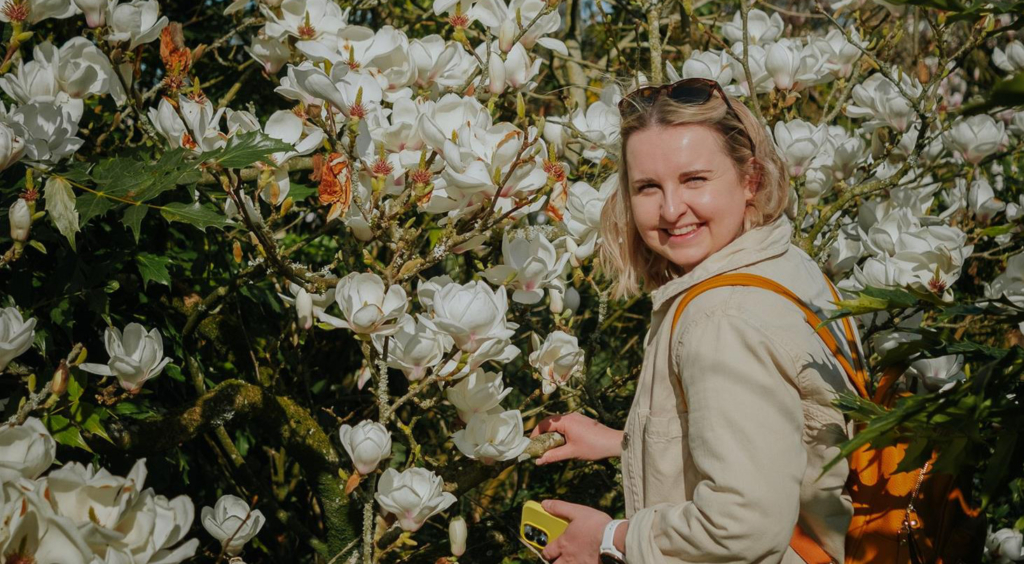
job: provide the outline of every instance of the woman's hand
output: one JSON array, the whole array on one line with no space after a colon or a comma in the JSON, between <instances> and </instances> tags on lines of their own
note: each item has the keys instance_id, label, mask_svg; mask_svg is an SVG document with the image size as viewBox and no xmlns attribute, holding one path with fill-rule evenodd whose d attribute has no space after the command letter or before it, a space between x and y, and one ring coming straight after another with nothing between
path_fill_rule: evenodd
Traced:
<instances>
[{"instance_id":1,"label":"woman's hand","mask_svg":"<svg viewBox=\"0 0 1024 564\"><path fill-rule=\"evenodd\" d=\"M557 500L546 500L542 502L543 509L552 515L569 521L569 525L562 535L544 549L542 555L545 560L559 564L594 564L599 561L602 538L605 528L612 519L609 515L599 510L589 507Z\"/></svg>"},{"instance_id":2,"label":"woman's hand","mask_svg":"<svg viewBox=\"0 0 1024 564\"><path fill-rule=\"evenodd\" d=\"M612 429L588 417L578 413L563 414L549 417L540 422L532 431L531 438L547 432L558 432L565 437L565 445L549 450L534 461L539 465L570 459L595 460L621 456L622 451L621 444L624 432Z\"/></svg>"}]
</instances>

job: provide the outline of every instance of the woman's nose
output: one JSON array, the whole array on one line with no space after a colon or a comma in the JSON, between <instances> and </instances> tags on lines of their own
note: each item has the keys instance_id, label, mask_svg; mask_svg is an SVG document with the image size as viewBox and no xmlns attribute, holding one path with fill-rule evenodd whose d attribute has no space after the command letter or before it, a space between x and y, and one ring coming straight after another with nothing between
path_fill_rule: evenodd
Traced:
<instances>
[{"instance_id":1,"label":"woman's nose","mask_svg":"<svg viewBox=\"0 0 1024 564\"><path fill-rule=\"evenodd\" d=\"M674 222L688 211L688 206L683 195L680 190L670 188L666 191L661 210L661 214L663 219L668 222Z\"/></svg>"}]
</instances>

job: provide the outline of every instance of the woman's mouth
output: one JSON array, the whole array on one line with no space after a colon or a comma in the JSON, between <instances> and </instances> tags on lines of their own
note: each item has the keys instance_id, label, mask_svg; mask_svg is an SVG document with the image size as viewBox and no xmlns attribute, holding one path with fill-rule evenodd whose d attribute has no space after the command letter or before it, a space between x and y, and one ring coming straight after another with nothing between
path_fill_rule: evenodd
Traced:
<instances>
[{"instance_id":1,"label":"woman's mouth","mask_svg":"<svg viewBox=\"0 0 1024 564\"><path fill-rule=\"evenodd\" d=\"M670 229L661 229L666 235L667 233L670 242L682 242L693 238L705 225L705 223L699 223Z\"/></svg>"}]
</instances>

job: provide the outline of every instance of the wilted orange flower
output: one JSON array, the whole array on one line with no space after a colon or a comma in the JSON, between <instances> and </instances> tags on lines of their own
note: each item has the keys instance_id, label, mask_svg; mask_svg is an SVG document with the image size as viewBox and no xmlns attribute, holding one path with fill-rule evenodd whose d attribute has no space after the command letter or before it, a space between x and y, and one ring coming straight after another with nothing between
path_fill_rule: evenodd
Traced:
<instances>
[{"instance_id":1,"label":"wilted orange flower","mask_svg":"<svg viewBox=\"0 0 1024 564\"><path fill-rule=\"evenodd\" d=\"M332 219L346 212L351 202L352 194L352 186L351 169L347 160L339 153L330 153L325 164L323 157L319 154L314 156L314 171L310 178L315 181L319 180L318 193L320 202L324 205L331 204L331 209L328 215L328 219Z\"/></svg>"}]
</instances>

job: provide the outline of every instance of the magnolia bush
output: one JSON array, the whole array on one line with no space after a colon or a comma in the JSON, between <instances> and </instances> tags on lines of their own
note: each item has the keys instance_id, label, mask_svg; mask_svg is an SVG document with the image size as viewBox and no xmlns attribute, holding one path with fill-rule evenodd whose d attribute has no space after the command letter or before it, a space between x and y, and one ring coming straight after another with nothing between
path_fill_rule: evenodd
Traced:
<instances>
[{"instance_id":1,"label":"magnolia bush","mask_svg":"<svg viewBox=\"0 0 1024 564\"><path fill-rule=\"evenodd\" d=\"M935 471L969 472L992 529L985 557L994 562L1022 561L1024 309L1024 43L1024 6L1013 0L797 1L783 7L727 1L591 0L242 0L196 3L177 0L0 0L4 53L0 66L0 410L0 562L62 563L516 561L531 555L515 538L523 500L562 497L621 515L623 504L616 460L538 467L526 462L562 442L557 434L528 438L527 430L549 414L579 412L621 427L629 406L651 308L646 299L610 300L611 277L598 263L602 206L617 186L620 98L632 87L690 77L712 78L756 113L788 167L794 242L817 261L845 292L830 317L857 316L874 372L896 364L905 394L890 410L847 396L836 401L863 429L844 451L909 438L906 467L920 466L936 451Z\"/></svg>"}]
</instances>

